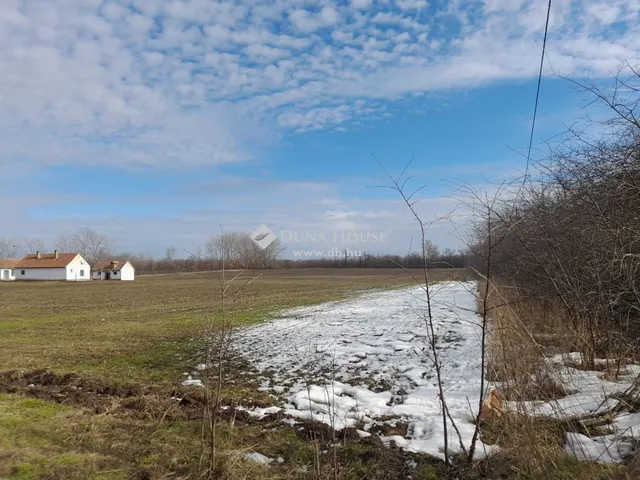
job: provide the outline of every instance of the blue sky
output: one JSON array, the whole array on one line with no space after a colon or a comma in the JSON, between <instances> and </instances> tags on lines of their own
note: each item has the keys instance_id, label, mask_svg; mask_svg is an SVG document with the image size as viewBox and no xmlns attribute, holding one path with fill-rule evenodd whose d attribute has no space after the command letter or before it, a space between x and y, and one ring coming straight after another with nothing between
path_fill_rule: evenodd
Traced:
<instances>
[{"instance_id":1,"label":"blue sky","mask_svg":"<svg viewBox=\"0 0 640 480\"><path fill-rule=\"evenodd\" d=\"M418 232L395 194L379 187L381 170L370 154L376 155L391 171L399 171L409 158L416 157L411 170L416 185L425 184L419 209L427 219L455 210L458 200L450 195L459 182L488 190L522 171L532 114L546 3L520 0L288 0L63 0L4 0L0 6L0 142L3 146L0 174L4 179L0 202L0 237L41 237L52 247L56 237L87 225L110 236L122 250L162 254L166 246L192 251L221 229L248 231L264 222L275 231L316 232L389 231L386 244L350 246L361 250L405 252ZM556 0L552 12L534 155L541 155L542 142L556 134L575 119L588 98L556 75L606 82L624 59L636 64L640 47L640 4L635 0ZM463 244L453 226L464 227L464 217L454 215L454 224L440 221L428 235L444 248ZM305 243L286 248L335 247Z\"/></svg>"}]
</instances>

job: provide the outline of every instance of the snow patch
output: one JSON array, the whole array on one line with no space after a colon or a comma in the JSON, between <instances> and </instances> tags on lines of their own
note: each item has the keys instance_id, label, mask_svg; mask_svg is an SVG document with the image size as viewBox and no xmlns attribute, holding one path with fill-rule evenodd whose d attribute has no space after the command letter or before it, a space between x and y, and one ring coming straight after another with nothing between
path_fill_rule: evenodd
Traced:
<instances>
[{"instance_id":1,"label":"snow patch","mask_svg":"<svg viewBox=\"0 0 640 480\"><path fill-rule=\"evenodd\" d=\"M272 463L275 460L257 452L252 452L250 453L246 453L242 454L243 458L254 463L265 465Z\"/></svg>"},{"instance_id":2,"label":"snow patch","mask_svg":"<svg viewBox=\"0 0 640 480\"><path fill-rule=\"evenodd\" d=\"M524 412L530 415L559 419L577 418L611 411L620 403L615 397L631 388L640 373L640 365L625 365L623 370L626 374L620 375L616 381L612 381L602 376L603 371L589 371L574 367L583 363L582 355L576 351L571 353L555 355L547 358L561 384L570 394L562 398L549 401L506 402L505 406L508 410ZM636 450L640 436L640 414L620 412L609 426L611 433L591 437L577 433L566 433L565 438L565 451L580 460L589 460L604 463L616 463L625 461ZM605 359L595 359L595 366L606 367L614 363Z\"/></svg>"},{"instance_id":3,"label":"snow patch","mask_svg":"<svg viewBox=\"0 0 640 480\"><path fill-rule=\"evenodd\" d=\"M198 379L194 379L190 376L192 375L187 375L186 379L180 383L184 386L197 386L202 387L203 385L202 381Z\"/></svg>"},{"instance_id":4,"label":"snow patch","mask_svg":"<svg viewBox=\"0 0 640 480\"><path fill-rule=\"evenodd\" d=\"M237 406L235 410L247 412L249 416L254 418L261 419L269 415L279 413L282 409L279 407L275 406L264 408L260 408L258 407L251 409L241 406Z\"/></svg>"},{"instance_id":5,"label":"snow patch","mask_svg":"<svg viewBox=\"0 0 640 480\"><path fill-rule=\"evenodd\" d=\"M382 438L387 442L393 441L409 451L428 453L443 459L444 433L436 375L428 342L429 334L425 320L426 300L422 286L390 291L369 293L350 300L284 311L273 321L239 331L234 338L234 348L253 363L260 372L269 372L268 379L274 386L291 385L282 411L290 417L320 421L338 430L356 426L360 434L366 434L373 424L390 423L389 418L401 418L410 425L406 437L392 436ZM468 449L475 427L473 421L476 415L480 388L480 319L476 312L476 282L447 282L433 286L431 307L434 318L435 338L441 363L449 410L458 427L462 444ZM451 454L460 450L458 435L447 422ZM479 442L476 451L479 457L492 448Z\"/></svg>"}]
</instances>

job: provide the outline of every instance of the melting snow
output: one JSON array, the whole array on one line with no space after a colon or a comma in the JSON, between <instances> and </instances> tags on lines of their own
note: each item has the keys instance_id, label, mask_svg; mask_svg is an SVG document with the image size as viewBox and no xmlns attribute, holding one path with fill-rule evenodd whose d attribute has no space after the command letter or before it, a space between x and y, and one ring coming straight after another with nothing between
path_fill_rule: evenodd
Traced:
<instances>
[{"instance_id":1,"label":"melting snow","mask_svg":"<svg viewBox=\"0 0 640 480\"><path fill-rule=\"evenodd\" d=\"M236 406L236 410L240 411L244 411L248 412L249 416L254 418L261 419L268 415L278 413L282 409L276 406L274 406L265 408L261 408L257 407L253 409L248 409L242 406Z\"/></svg>"},{"instance_id":2,"label":"melting snow","mask_svg":"<svg viewBox=\"0 0 640 480\"><path fill-rule=\"evenodd\" d=\"M250 453L245 453L242 455L246 460L259 464L268 465L275 460L257 452L252 452Z\"/></svg>"},{"instance_id":3,"label":"melting snow","mask_svg":"<svg viewBox=\"0 0 640 480\"><path fill-rule=\"evenodd\" d=\"M180 383L184 386L203 386L202 380L198 379L194 379L189 375L188 375L185 380L184 380Z\"/></svg>"},{"instance_id":4,"label":"melting snow","mask_svg":"<svg viewBox=\"0 0 640 480\"><path fill-rule=\"evenodd\" d=\"M617 382L604 379L601 371L591 371L578 369L574 366L582 363L581 353L573 353L552 356L546 360L554 366L555 373L564 387L571 393L567 396L549 401L507 402L506 408L516 411L524 411L531 415L562 419L606 412L617 406L619 402L614 396L629 389L640 374L640 365L627 365L623 367L623 374L618 377ZM565 451L573 455L580 460L591 460L603 463L614 463L623 461L631 455L637 447L640 436L640 414L621 412L609 426L612 433L591 437L577 433L567 433L565 437ZM595 364L602 367L607 365L607 359L596 359Z\"/></svg>"},{"instance_id":5,"label":"melting snow","mask_svg":"<svg viewBox=\"0 0 640 480\"><path fill-rule=\"evenodd\" d=\"M281 422L294 426L297 419L309 419L325 423L338 430L354 426L360 438L366 438L374 425L384 424L397 428L399 421L408 425L406 435L381 436L384 442L392 441L406 450L443 457L444 433L435 371L428 342L429 334L425 324L426 301L422 287L413 288L366 294L350 300L284 311L274 320L239 331L234 338L234 348L263 373L261 391L270 391L281 395L283 406L247 410L251 416L259 418L282 411L288 416ZM449 413L458 427L457 433L448 421L449 453L459 453L461 443L467 448L474 432L480 386L480 319L476 312L476 284L472 282L449 282L436 285L431 297L437 349L440 357ZM553 401L507 402L506 409L559 419L609 410L619 402L611 397L629 388L640 374L640 365L625 365L625 373L614 382L601 378L602 373L574 368L582 359L576 352L547 358L569 395ZM640 413L621 413L614 419L610 434L591 437L576 433L568 433L565 438L565 450L579 459L603 462L621 462L633 454L640 438ZM274 460L253 452L246 458L267 465ZM186 374L182 385L202 386L202 382ZM487 454L492 447L478 442L476 456ZM195 368L200 372L208 367L202 363ZM606 365L607 360L602 359L595 363Z\"/></svg>"},{"instance_id":6,"label":"melting snow","mask_svg":"<svg viewBox=\"0 0 640 480\"><path fill-rule=\"evenodd\" d=\"M398 418L408 423L408 435L383 437L384 441L393 441L407 450L427 453L443 458L444 432L435 371L427 340L429 336L425 321L426 301L424 290L419 286L406 289L366 294L350 300L285 311L272 321L240 331L234 339L234 347L264 374L263 387L270 387L276 392L286 392L283 410L290 417L320 421L339 429L356 425L363 437L373 424L396 422ZM432 297L432 311L434 318L436 342L441 362L449 413L457 424L462 442L467 448L472 438L480 388L480 319L476 313L476 284L472 282L450 282L434 285ZM458 435L448 423L450 453L461 450ZM478 442L477 455L483 455L489 449Z\"/></svg>"}]
</instances>

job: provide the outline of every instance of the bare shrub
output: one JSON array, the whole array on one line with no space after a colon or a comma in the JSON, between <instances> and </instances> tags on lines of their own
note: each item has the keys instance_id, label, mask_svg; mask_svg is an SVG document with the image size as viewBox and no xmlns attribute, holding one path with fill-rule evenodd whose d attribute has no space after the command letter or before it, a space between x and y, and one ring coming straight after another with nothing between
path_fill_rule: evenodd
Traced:
<instances>
[{"instance_id":1,"label":"bare shrub","mask_svg":"<svg viewBox=\"0 0 640 480\"><path fill-rule=\"evenodd\" d=\"M536 164L536 171L515 189L502 189L497 201L482 203L489 210L476 215L471 252L473 266L479 268L485 265L487 249L492 248L493 280L490 298L492 323L490 331L488 377L499 385L505 399L513 401L511 413L494 419L482 428L483 441L498 443L503 449L494 459L522 478L624 478L624 468L616 465L601 466L580 462L565 451L565 434L577 433L588 436L606 434L616 411L590 412L569 417L562 415L556 420L542 418L533 408L532 400L552 401L572 393L562 382L551 355L572 353L573 363L562 360L563 366L602 371L600 378L612 381L629 372L626 368L640 353L640 215L640 124L636 121L640 100L640 76L636 70L629 69L615 78L613 90L603 91L591 86L585 87L613 114L612 118L598 125L600 134L592 139L583 131L570 130L564 142L550 150L548 157ZM628 405L619 404L624 410L636 402L636 393L630 391ZM486 224L487 216L493 217L489 229Z\"/></svg>"},{"instance_id":2,"label":"bare shrub","mask_svg":"<svg viewBox=\"0 0 640 480\"><path fill-rule=\"evenodd\" d=\"M553 338L557 344L566 338L554 332L553 325L546 325L534 314L528 313L525 306L518 308L516 302L512 302L500 289L496 289L488 301L493 308L489 342L489 361L487 367L487 374L492 382L499 382L502 386L501 390L506 400L516 401L539 400L548 400L563 397L569 393L555 373L553 367L546 361L544 348L536 339L533 331L547 331L548 338ZM563 344L560 349L565 350L571 347Z\"/></svg>"},{"instance_id":3,"label":"bare shrub","mask_svg":"<svg viewBox=\"0 0 640 480\"><path fill-rule=\"evenodd\" d=\"M223 256L218 278L218 293L221 307L218 318L208 317L204 334L208 341L203 361L204 408L202 412L201 431L201 450L199 466L201 478L216 479L224 479L243 478L237 475L243 470L234 464L243 463L239 460L238 452L231 451L225 446L231 444L234 433L234 420L222 426L221 414L225 397L225 380L227 372L230 368L230 352L232 345L234 327L233 315L238 300L249 285L260 277L260 275L242 278L243 270L228 276L226 262ZM222 231L220 244L224 251L226 247L224 240L229 238Z\"/></svg>"},{"instance_id":4,"label":"bare shrub","mask_svg":"<svg viewBox=\"0 0 640 480\"><path fill-rule=\"evenodd\" d=\"M561 311L560 318L568 323L586 365L592 369L598 357L619 357L637 349L640 336L640 215L640 128L635 120L640 97L640 90L632 90L622 97L621 86L640 85L640 77L633 71L634 83L620 74L616 79L617 88L609 97L599 90L589 89L614 112L614 118L605 123L610 133L592 140L583 132L571 131L567 139L545 159L537 163L538 174L520 188L515 196L504 195L491 209L495 217L493 234L505 237L495 250L495 274L506 284L513 287L519 298L529 300L546 316ZM478 237L478 246L481 250L486 239ZM621 338L626 339L621 349Z\"/></svg>"}]
</instances>

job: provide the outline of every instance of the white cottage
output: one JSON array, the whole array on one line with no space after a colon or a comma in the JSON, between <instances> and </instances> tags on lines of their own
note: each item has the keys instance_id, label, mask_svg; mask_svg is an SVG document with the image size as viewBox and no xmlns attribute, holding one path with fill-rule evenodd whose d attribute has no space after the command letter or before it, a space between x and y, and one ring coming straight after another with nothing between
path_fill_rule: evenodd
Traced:
<instances>
[{"instance_id":1,"label":"white cottage","mask_svg":"<svg viewBox=\"0 0 640 480\"><path fill-rule=\"evenodd\" d=\"M26 256L22 259L18 261L14 268L14 275L17 280L49 280L72 281L89 281L91 278L91 267L81 255L77 253L61 253L56 250L52 253L44 253L38 252Z\"/></svg>"},{"instance_id":2,"label":"white cottage","mask_svg":"<svg viewBox=\"0 0 640 480\"><path fill-rule=\"evenodd\" d=\"M11 281L15 280L14 269L15 265L21 260L19 259L4 259L0 258L0 281Z\"/></svg>"},{"instance_id":3,"label":"white cottage","mask_svg":"<svg viewBox=\"0 0 640 480\"><path fill-rule=\"evenodd\" d=\"M133 266L129 261L123 262L117 260L113 260L100 263L93 268L92 278L95 280L116 280L133 281L135 277L135 270Z\"/></svg>"}]
</instances>

